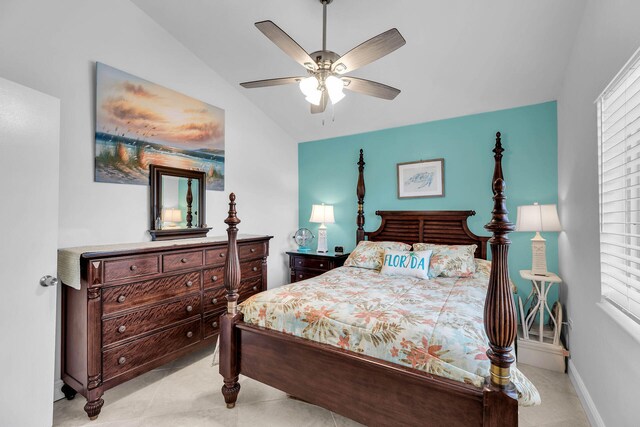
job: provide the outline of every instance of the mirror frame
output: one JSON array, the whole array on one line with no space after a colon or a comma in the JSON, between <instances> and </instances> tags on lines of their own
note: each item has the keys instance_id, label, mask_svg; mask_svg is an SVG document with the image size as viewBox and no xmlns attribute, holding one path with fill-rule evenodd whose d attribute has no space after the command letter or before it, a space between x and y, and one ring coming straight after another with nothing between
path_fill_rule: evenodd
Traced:
<instances>
[{"instance_id":1,"label":"mirror frame","mask_svg":"<svg viewBox=\"0 0 640 427\"><path fill-rule=\"evenodd\" d=\"M205 172L194 170L189 170L159 165L151 164L149 167L150 189L150 227L149 231L154 241L200 237L205 237L208 232L212 228L207 228L204 222L206 215L206 176ZM181 178L189 178L198 181L198 223L189 228L163 229L156 229L156 218L161 215L160 208L162 205L162 192L163 188L162 181L163 176L173 176Z\"/></svg>"}]
</instances>

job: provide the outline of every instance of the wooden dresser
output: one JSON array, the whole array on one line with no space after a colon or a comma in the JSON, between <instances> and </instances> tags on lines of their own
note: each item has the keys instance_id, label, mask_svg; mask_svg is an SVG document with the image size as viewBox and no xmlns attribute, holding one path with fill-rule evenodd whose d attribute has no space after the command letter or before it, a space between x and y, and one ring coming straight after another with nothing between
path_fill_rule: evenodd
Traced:
<instances>
[{"instance_id":1,"label":"wooden dresser","mask_svg":"<svg viewBox=\"0 0 640 427\"><path fill-rule=\"evenodd\" d=\"M64 285L62 296L62 378L65 384L62 390L69 400L78 392L87 398L85 410L91 419L97 418L103 404L103 391L206 345L214 346L219 327L219 317L225 310L224 265L227 253L227 238L208 238L192 243L173 244L165 242L163 246L153 247L143 244L137 249L129 247L123 250L95 251L80 254L80 290ZM270 236L240 236L238 242L242 281L239 289L240 301L267 288L267 260Z\"/></svg>"}]
</instances>

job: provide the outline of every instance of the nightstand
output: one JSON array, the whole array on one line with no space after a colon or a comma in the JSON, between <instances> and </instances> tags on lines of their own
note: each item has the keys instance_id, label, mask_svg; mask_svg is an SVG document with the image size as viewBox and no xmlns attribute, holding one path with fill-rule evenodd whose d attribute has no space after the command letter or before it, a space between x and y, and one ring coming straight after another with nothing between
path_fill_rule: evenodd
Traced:
<instances>
[{"instance_id":1,"label":"nightstand","mask_svg":"<svg viewBox=\"0 0 640 427\"><path fill-rule=\"evenodd\" d=\"M301 252L294 251L290 252L285 252L289 255L290 275L290 283L304 280L318 276L332 269L342 266L350 253L343 253L339 254L334 252L323 253L313 252Z\"/></svg>"},{"instance_id":2,"label":"nightstand","mask_svg":"<svg viewBox=\"0 0 640 427\"><path fill-rule=\"evenodd\" d=\"M548 294L553 285L562 283L562 279L554 273L550 273L546 276L536 275L529 270L521 270L520 275L523 279L530 280L532 284L532 291L523 303L522 299L518 297L518 304L521 320L518 342L518 362L561 372L565 372L565 357L569 355L560 341L560 335L562 323L562 308L556 311L549 308L547 301ZM548 314L550 323L554 327L544 326L545 310ZM524 308L530 301L532 305L529 314L525 312ZM538 324L534 325L536 315L538 319Z\"/></svg>"}]
</instances>

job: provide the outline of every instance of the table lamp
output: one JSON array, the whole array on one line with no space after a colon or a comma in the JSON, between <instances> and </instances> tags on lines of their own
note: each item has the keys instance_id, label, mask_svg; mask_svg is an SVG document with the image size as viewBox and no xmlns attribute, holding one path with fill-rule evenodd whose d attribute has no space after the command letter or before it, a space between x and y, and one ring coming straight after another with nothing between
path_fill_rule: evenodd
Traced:
<instances>
[{"instance_id":1,"label":"table lamp","mask_svg":"<svg viewBox=\"0 0 640 427\"><path fill-rule=\"evenodd\" d=\"M535 203L531 205L518 206L517 213L516 231L525 232L536 232L535 236L531 239L532 245L532 264L531 271L533 275L547 276L546 251L546 241L540 234L540 232L557 232L561 231L561 226L558 215L556 205L541 205Z\"/></svg>"},{"instance_id":2,"label":"table lamp","mask_svg":"<svg viewBox=\"0 0 640 427\"><path fill-rule=\"evenodd\" d=\"M312 213L309 221L315 223L320 223L318 231L318 241L317 252L322 253L328 252L327 239L327 229L325 223L335 223L333 205L325 205L324 203L320 205L312 205Z\"/></svg>"},{"instance_id":3,"label":"table lamp","mask_svg":"<svg viewBox=\"0 0 640 427\"><path fill-rule=\"evenodd\" d=\"M182 210L175 208L167 208L163 210L163 221L166 228L178 228L177 223L180 223L182 220Z\"/></svg>"}]
</instances>

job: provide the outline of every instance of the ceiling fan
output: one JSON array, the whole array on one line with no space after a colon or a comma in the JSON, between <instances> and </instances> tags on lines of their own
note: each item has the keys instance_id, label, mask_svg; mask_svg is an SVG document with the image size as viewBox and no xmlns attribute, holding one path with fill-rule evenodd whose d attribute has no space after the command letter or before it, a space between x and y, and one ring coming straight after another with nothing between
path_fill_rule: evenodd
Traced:
<instances>
[{"instance_id":1,"label":"ceiling fan","mask_svg":"<svg viewBox=\"0 0 640 427\"><path fill-rule=\"evenodd\" d=\"M306 68L308 76L289 77L252 81L239 84L245 88L255 88L297 83L311 106L311 113L322 113L326 108L329 98L334 105L344 97L343 89L389 100L393 100L401 90L374 81L343 75L379 59L403 46L406 42L398 30L394 28L380 34L357 46L342 56L326 49L327 6L334 0L319 0L323 7L323 31L322 50L309 54L285 32L270 20L255 23L256 27L277 46L302 66Z\"/></svg>"}]
</instances>

